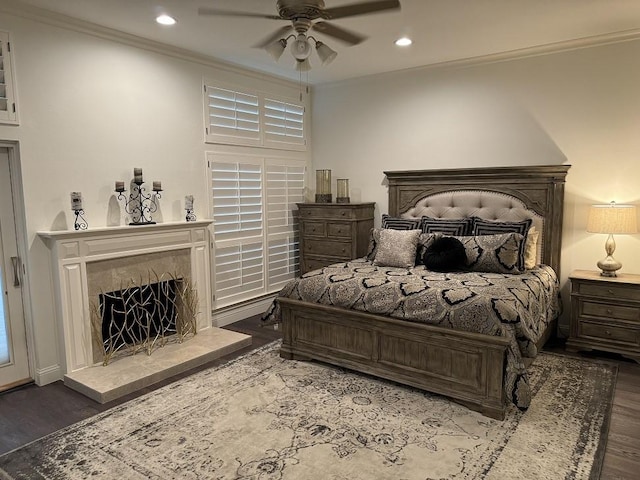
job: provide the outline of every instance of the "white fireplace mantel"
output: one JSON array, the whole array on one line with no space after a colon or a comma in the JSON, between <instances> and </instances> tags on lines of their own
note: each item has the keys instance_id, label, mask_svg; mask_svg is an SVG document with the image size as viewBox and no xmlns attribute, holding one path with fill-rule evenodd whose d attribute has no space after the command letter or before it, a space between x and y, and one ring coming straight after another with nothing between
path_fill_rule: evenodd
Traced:
<instances>
[{"instance_id":1,"label":"white fireplace mantel","mask_svg":"<svg viewBox=\"0 0 640 480\"><path fill-rule=\"evenodd\" d=\"M91 262L174 250L189 249L191 261L191 282L197 293L199 311L197 321L198 331L211 327L211 285L208 240L208 226L213 220L200 220L192 222L175 222L136 226L105 227L74 231L41 231L37 234L44 239L51 251L53 274L56 298L56 319L62 347L63 375L93 366L92 337L87 279L87 263Z\"/></svg>"}]
</instances>

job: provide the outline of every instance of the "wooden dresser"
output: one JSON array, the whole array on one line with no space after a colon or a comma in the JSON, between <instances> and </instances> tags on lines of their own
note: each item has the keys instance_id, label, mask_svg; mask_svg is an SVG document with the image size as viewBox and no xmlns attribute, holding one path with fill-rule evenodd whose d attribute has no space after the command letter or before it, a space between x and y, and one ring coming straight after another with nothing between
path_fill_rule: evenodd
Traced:
<instances>
[{"instance_id":1,"label":"wooden dresser","mask_svg":"<svg viewBox=\"0 0 640 480\"><path fill-rule=\"evenodd\" d=\"M640 275L628 274L620 274L616 277L604 277L595 271L576 270L570 275L571 287L571 313L570 336L567 342L567 351L598 350L618 353L640 363Z\"/></svg>"},{"instance_id":2,"label":"wooden dresser","mask_svg":"<svg viewBox=\"0 0 640 480\"><path fill-rule=\"evenodd\" d=\"M324 266L365 256L367 252L370 232L374 224L374 203L297 203L300 233L300 270L301 274Z\"/></svg>"}]
</instances>

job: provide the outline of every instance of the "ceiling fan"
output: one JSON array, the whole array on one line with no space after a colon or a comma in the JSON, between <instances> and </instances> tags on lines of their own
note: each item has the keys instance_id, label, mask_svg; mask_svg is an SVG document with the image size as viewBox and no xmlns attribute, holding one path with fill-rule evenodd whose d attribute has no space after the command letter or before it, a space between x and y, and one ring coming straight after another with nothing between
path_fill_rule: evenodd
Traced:
<instances>
[{"instance_id":1,"label":"ceiling fan","mask_svg":"<svg viewBox=\"0 0 640 480\"><path fill-rule=\"evenodd\" d=\"M357 45L368 37L321 20L330 20L390 10L400 9L400 0L375 0L329 8L326 9L324 0L277 0L276 6L279 15L271 15L258 13L235 11L204 7L199 8L198 13L202 15L248 17L290 21L289 25L284 26L274 32L255 45L256 48L264 48L277 61L287 47L289 39L294 39L291 43L291 52L296 60L296 69L301 72L310 70L311 66L309 60L312 48L309 40L314 40L317 53L323 65L330 63L338 54L322 42L307 33L312 30L335 38L349 45Z\"/></svg>"}]
</instances>

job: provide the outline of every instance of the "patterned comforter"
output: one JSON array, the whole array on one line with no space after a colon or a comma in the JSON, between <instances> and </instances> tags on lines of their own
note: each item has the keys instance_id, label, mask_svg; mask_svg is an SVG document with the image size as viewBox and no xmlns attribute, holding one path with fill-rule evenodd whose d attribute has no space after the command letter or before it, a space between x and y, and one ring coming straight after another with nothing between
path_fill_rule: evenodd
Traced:
<instances>
[{"instance_id":1,"label":"patterned comforter","mask_svg":"<svg viewBox=\"0 0 640 480\"><path fill-rule=\"evenodd\" d=\"M530 405L531 394L523 357L535 357L537 350L535 343L543 334L548 324L559 315L561 308L557 275L549 266L540 266L519 275L475 272L440 273L426 270L423 265L409 269L375 266L364 257L345 263L339 263L310 272L288 283L278 296L350 309L448 328L504 337L510 339L505 372L505 394L519 409L526 409ZM267 324L280 322L279 305L275 301L262 319Z\"/></svg>"}]
</instances>

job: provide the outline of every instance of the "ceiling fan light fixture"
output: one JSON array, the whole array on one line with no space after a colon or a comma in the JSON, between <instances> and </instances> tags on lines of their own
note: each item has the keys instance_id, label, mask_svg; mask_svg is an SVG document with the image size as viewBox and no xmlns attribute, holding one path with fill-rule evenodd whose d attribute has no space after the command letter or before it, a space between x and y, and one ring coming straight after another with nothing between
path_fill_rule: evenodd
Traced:
<instances>
[{"instance_id":1,"label":"ceiling fan light fixture","mask_svg":"<svg viewBox=\"0 0 640 480\"><path fill-rule=\"evenodd\" d=\"M177 23L175 19L171 16L166 14L162 14L157 17L156 16L156 21L158 24L165 25L173 25Z\"/></svg>"},{"instance_id":2,"label":"ceiling fan light fixture","mask_svg":"<svg viewBox=\"0 0 640 480\"><path fill-rule=\"evenodd\" d=\"M322 65L327 65L333 61L337 57L337 53L325 44L323 42L317 41L315 47L316 45L316 50L319 57L321 61Z\"/></svg>"},{"instance_id":3,"label":"ceiling fan light fixture","mask_svg":"<svg viewBox=\"0 0 640 480\"><path fill-rule=\"evenodd\" d=\"M308 58L301 60L296 60L296 71L303 72L307 72L311 70L311 66L310 62Z\"/></svg>"},{"instance_id":4,"label":"ceiling fan light fixture","mask_svg":"<svg viewBox=\"0 0 640 480\"><path fill-rule=\"evenodd\" d=\"M286 48L287 44L286 39L282 38L270 44L265 47L265 51L270 54L275 61L279 60Z\"/></svg>"},{"instance_id":5,"label":"ceiling fan light fixture","mask_svg":"<svg viewBox=\"0 0 640 480\"><path fill-rule=\"evenodd\" d=\"M304 34L299 34L294 41L291 42L291 52L295 59L299 61L303 60L308 59L311 53L311 47L307 38Z\"/></svg>"}]
</instances>

